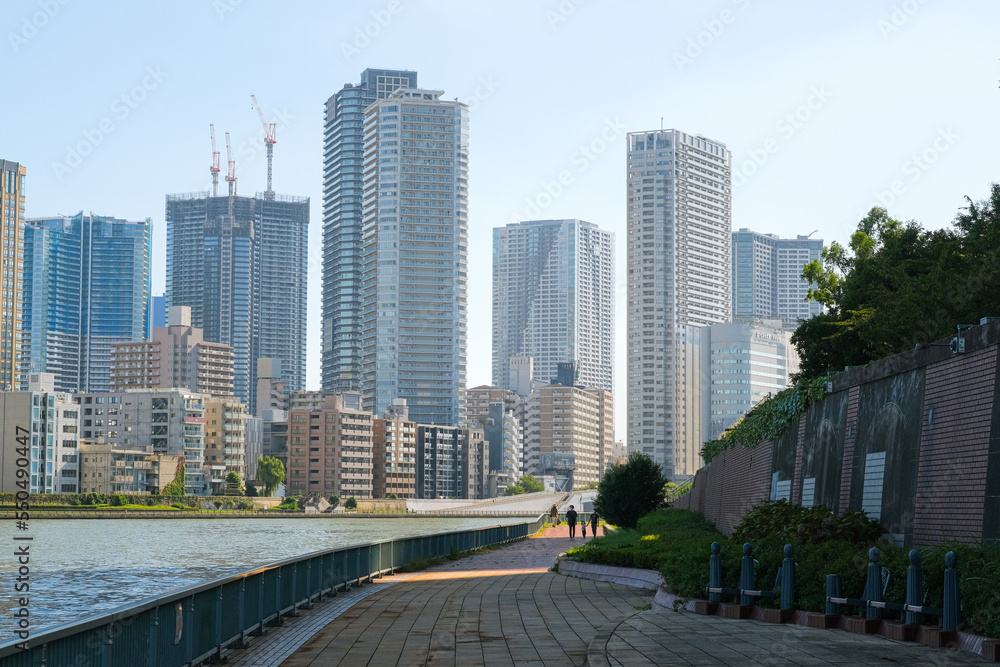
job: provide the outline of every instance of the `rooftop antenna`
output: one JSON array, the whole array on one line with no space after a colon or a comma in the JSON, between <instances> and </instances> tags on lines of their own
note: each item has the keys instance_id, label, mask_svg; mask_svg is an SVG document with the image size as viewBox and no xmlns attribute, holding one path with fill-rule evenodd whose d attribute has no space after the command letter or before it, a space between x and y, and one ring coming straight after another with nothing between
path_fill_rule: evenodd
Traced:
<instances>
[{"instance_id":1,"label":"rooftop antenna","mask_svg":"<svg viewBox=\"0 0 1000 667\"><path fill-rule=\"evenodd\" d=\"M267 161L267 188L265 192L265 199L274 200L274 193L272 187L272 168L273 146L276 142L275 133L275 123L271 123L263 111L253 94L251 94L252 105L256 108L263 128L265 133L265 138Z\"/></svg>"},{"instance_id":2,"label":"rooftop antenna","mask_svg":"<svg viewBox=\"0 0 1000 667\"><path fill-rule=\"evenodd\" d=\"M212 176L213 188L213 197L218 197L218 183L220 168L220 154L217 148L214 128L214 124L210 124L210 130L213 156L212 163L210 170Z\"/></svg>"}]
</instances>

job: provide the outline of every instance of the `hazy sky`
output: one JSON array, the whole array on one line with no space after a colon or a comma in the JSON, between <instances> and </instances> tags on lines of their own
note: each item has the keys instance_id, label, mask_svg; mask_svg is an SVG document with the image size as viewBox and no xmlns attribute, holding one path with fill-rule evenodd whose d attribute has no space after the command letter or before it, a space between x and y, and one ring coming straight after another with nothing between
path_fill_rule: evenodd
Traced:
<instances>
[{"instance_id":1,"label":"hazy sky","mask_svg":"<svg viewBox=\"0 0 1000 667\"><path fill-rule=\"evenodd\" d=\"M998 178L1000 2L920 0L642 2L586 0L267 2L260 0L194 0L163 2L84 2L80 0L4 0L0 49L5 97L0 109L0 157L27 165L27 216L91 212L133 220L151 217L154 225L153 294L163 293L165 276L164 195L209 189L211 154L208 125L215 123L225 171L224 131L232 132L241 195L266 189L261 127L248 97L253 93L278 127L273 171L276 192L311 197L309 284L309 388L319 388L323 106L326 99L369 67L417 69L421 87L439 89L470 104L470 238L469 387L491 382L491 229L511 221L534 218L582 218L617 233L616 437L625 436L625 132L670 127L725 142L734 155L733 227L790 236L816 231L820 239L845 241L866 209L882 200L893 216L937 228L949 224L967 195L980 199ZM560 192L552 184L566 170L571 180Z\"/></svg>"}]
</instances>

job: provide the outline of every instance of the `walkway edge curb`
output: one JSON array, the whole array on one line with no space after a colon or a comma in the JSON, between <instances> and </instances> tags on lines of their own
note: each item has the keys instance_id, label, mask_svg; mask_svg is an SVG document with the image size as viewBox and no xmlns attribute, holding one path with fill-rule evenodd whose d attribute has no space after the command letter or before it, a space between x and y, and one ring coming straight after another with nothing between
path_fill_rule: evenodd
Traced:
<instances>
[{"instance_id":1,"label":"walkway edge curb","mask_svg":"<svg viewBox=\"0 0 1000 667\"><path fill-rule=\"evenodd\" d=\"M561 555L558 558L558 572L562 575L625 585L635 588L640 588L651 591L659 590L663 582L662 576L654 570L649 570L583 563Z\"/></svg>"}]
</instances>

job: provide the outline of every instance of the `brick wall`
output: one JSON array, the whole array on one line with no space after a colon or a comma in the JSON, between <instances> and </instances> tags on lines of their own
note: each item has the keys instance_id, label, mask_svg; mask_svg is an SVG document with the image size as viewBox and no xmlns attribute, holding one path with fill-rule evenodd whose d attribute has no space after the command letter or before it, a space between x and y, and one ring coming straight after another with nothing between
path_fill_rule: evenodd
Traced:
<instances>
[{"instance_id":1,"label":"brick wall","mask_svg":"<svg viewBox=\"0 0 1000 667\"><path fill-rule=\"evenodd\" d=\"M929 365L927 371L913 533L913 544L927 544L945 540L976 541L982 536L986 476L996 374L996 348L986 348L967 355Z\"/></svg>"}]
</instances>

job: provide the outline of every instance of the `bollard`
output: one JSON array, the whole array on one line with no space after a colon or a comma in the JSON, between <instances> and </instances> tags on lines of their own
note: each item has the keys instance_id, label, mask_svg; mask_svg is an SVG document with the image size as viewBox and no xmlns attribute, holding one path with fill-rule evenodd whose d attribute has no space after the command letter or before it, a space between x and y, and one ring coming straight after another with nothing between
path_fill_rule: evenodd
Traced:
<instances>
[{"instance_id":1,"label":"bollard","mask_svg":"<svg viewBox=\"0 0 1000 667\"><path fill-rule=\"evenodd\" d=\"M829 602L830 598L841 598L840 576L836 574L827 574L826 593L827 599L826 610L826 614L831 615L836 615L840 614L840 604Z\"/></svg>"},{"instance_id":2,"label":"bollard","mask_svg":"<svg viewBox=\"0 0 1000 667\"><path fill-rule=\"evenodd\" d=\"M751 544L748 542L743 545L743 551L744 555L741 564L741 571L739 585L739 590L755 590L755 570ZM741 595L740 605L752 605L754 601L751 596Z\"/></svg>"},{"instance_id":3,"label":"bollard","mask_svg":"<svg viewBox=\"0 0 1000 667\"><path fill-rule=\"evenodd\" d=\"M906 606L923 606L922 574L920 564L920 552L916 549L912 549L909 553L910 564L907 569ZM905 621L907 624L918 625L923 622L923 614L918 612L913 612L908 610L905 614Z\"/></svg>"},{"instance_id":4,"label":"bollard","mask_svg":"<svg viewBox=\"0 0 1000 667\"><path fill-rule=\"evenodd\" d=\"M786 544L784 548L784 558L780 572L780 588L781 592L780 603L780 609L791 609L793 604L794 596L794 586L795 564L793 556L794 550L792 544Z\"/></svg>"},{"instance_id":5,"label":"bollard","mask_svg":"<svg viewBox=\"0 0 1000 667\"><path fill-rule=\"evenodd\" d=\"M944 575L944 601L942 613L942 629L946 631L956 631L958 626L960 603L960 593L957 566L957 557L954 551L949 551L945 557L946 568Z\"/></svg>"},{"instance_id":6,"label":"bollard","mask_svg":"<svg viewBox=\"0 0 1000 667\"><path fill-rule=\"evenodd\" d=\"M718 542L713 542L711 546L709 582L709 588L722 588L721 560L720 553L721 548ZM721 601L721 593L709 593L709 602L717 603Z\"/></svg>"},{"instance_id":7,"label":"bollard","mask_svg":"<svg viewBox=\"0 0 1000 667\"><path fill-rule=\"evenodd\" d=\"M880 558L880 552L878 548L872 547L869 551L869 557L870 561L868 565L864 599L868 601L879 602L883 602L881 575L881 568L878 562ZM872 619L878 619L882 618L882 609L870 606L867 607L867 618Z\"/></svg>"}]
</instances>

